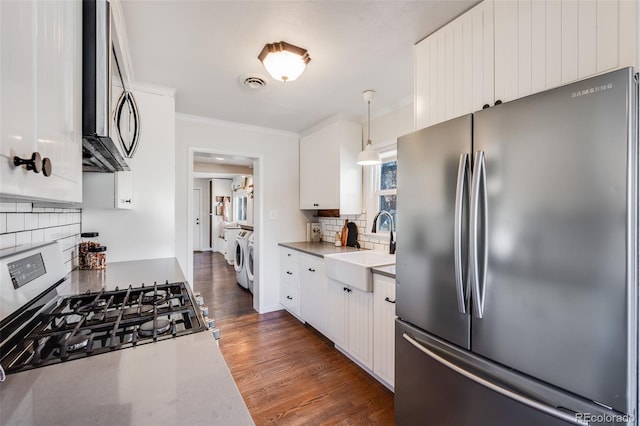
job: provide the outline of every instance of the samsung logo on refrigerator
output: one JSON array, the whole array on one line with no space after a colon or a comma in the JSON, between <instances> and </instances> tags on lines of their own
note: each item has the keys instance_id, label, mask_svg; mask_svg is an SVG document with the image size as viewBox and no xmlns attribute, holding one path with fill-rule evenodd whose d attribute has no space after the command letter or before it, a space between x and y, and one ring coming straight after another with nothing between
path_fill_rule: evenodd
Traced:
<instances>
[{"instance_id":1,"label":"samsung logo on refrigerator","mask_svg":"<svg viewBox=\"0 0 640 426\"><path fill-rule=\"evenodd\" d=\"M575 92L572 92L571 97L574 98L591 94L596 93L613 88L613 84L611 83L607 83L609 84L606 84L590 88Z\"/></svg>"}]
</instances>

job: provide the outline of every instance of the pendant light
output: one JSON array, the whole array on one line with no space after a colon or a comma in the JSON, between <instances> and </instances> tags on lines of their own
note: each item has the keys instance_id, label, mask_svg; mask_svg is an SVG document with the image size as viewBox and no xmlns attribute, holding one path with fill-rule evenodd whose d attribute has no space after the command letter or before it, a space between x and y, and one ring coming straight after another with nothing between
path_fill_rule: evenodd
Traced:
<instances>
[{"instance_id":1,"label":"pendant light","mask_svg":"<svg viewBox=\"0 0 640 426\"><path fill-rule=\"evenodd\" d=\"M372 142L370 136L370 109L371 101L375 93L375 90L365 90L363 93L363 97L366 102L368 106L367 131L367 143L365 148L358 156L357 164L362 165L376 165L381 164L381 157L379 153L372 148Z\"/></svg>"}]
</instances>

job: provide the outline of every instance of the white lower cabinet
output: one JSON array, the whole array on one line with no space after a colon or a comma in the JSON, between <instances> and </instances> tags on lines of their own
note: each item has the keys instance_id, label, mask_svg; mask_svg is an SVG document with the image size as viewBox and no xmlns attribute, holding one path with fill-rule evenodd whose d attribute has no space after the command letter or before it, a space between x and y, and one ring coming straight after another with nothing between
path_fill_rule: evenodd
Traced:
<instances>
[{"instance_id":1,"label":"white lower cabinet","mask_svg":"<svg viewBox=\"0 0 640 426\"><path fill-rule=\"evenodd\" d=\"M394 385L395 351L395 284L394 278L378 274L373 274L373 281L374 289L373 296L374 300L373 305L374 314L373 315L374 320L373 329L374 340L373 345L373 372L393 389Z\"/></svg>"},{"instance_id":2,"label":"white lower cabinet","mask_svg":"<svg viewBox=\"0 0 640 426\"><path fill-rule=\"evenodd\" d=\"M328 316L329 336L334 342L336 346L344 350L353 358L369 369L373 369L373 293L361 291L334 280L328 278Z\"/></svg>"},{"instance_id":3,"label":"white lower cabinet","mask_svg":"<svg viewBox=\"0 0 640 426\"><path fill-rule=\"evenodd\" d=\"M298 318L300 315L299 284L298 263L298 259L299 253L295 250L283 247L280 247L280 302L285 309Z\"/></svg>"},{"instance_id":4,"label":"white lower cabinet","mask_svg":"<svg viewBox=\"0 0 640 426\"><path fill-rule=\"evenodd\" d=\"M303 320L322 333L327 335L327 279L325 274L323 258L312 255L300 253L298 267L300 279L300 315Z\"/></svg>"}]
</instances>

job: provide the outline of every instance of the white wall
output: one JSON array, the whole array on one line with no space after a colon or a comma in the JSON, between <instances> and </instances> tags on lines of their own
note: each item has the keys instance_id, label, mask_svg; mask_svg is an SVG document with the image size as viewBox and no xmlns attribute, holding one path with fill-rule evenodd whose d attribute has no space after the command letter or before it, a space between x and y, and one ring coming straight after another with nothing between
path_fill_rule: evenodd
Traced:
<instances>
[{"instance_id":1,"label":"white wall","mask_svg":"<svg viewBox=\"0 0 640 426\"><path fill-rule=\"evenodd\" d=\"M109 262L170 257L175 257L175 182L176 178L174 161L175 145L175 105L173 96L166 94L155 94L134 89L134 95L139 108L141 124L141 137L139 146L134 158L128 161L133 171L133 195L135 208L131 210L99 209L84 208L82 212L82 229L100 232L100 242L108 247L107 258Z\"/></svg>"},{"instance_id":2,"label":"white wall","mask_svg":"<svg viewBox=\"0 0 640 426\"><path fill-rule=\"evenodd\" d=\"M205 118L176 114L176 147L175 151L176 173L176 257L191 282L193 277L193 259L189 249L192 243L187 219L191 213L187 195L192 191L193 181L191 177L194 151L205 151L257 158L253 176L257 190L254 197L256 242L258 258L256 264L260 285L254 297L254 306L260 313L281 309L279 302L279 265L278 242L304 240L306 233L306 217L299 209L299 138L297 134Z\"/></svg>"}]
</instances>

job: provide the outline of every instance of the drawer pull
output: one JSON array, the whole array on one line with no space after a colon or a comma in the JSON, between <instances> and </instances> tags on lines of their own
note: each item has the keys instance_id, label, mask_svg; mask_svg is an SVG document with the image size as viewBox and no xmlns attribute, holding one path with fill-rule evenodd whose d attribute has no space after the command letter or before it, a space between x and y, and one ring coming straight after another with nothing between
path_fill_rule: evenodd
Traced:
<instances>
[{"instance_id":1,"label":"drawer pull","mask_svg":"<svg viewBox=\"0 0 640 426\"><path fill-rule=\"evenodd\" d=\"M286 298L290 300L294 300L293 299L291 296L287 295Z\"/></svg>"},{"instance_id":2,"label":"drawer pull","mask_svg":"<svg viewBox=\"0 0 640 426\"><path fill-rule=\"evenodd\" d=\"M312 268L308 268L309 271L312 272L316 272L316 270Z\"/></svg>"},{"instance_id":3,"label":"drawer pull","mask_svg":"<svg viewBox=\"0 0 640 426\"><path fill-rule=\"evenodd\" d=\"M286 272L288 275L292 275L292 272L290 271L286 271Z\"/></svg>"},{"instance_id":4,"label":"drawer pull","mask_svg":"<svg viewBox=\"0 0 640 426\"><path fill-rule=\"evenodd\" d=\"M385 297L385 301L390 303L395 304L396 302L396 300L390 300L389 297Z\"/></svg>"}]
</instances>

